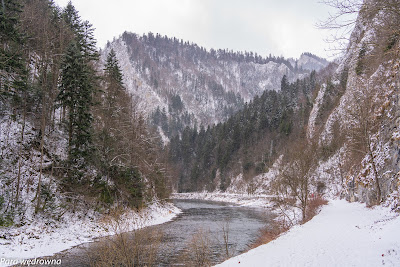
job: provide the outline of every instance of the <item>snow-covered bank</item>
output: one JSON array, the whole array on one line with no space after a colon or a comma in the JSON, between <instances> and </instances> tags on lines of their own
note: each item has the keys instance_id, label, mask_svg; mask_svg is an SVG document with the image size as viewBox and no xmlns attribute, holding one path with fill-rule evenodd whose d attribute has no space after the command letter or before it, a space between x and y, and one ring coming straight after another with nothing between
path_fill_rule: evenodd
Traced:
<instances>
[{"instance_id":1,"label":"snow-covered bank","mask_svg":"<svg viewBox=\"0 0 400 267\"><path fill-rule=\"evenodd\" d=\"M76 216L72 216L64 215L65 217L62 223L50 223L43 221L27 224L18 228L3 228L0 232L0 259L25 259L45 256L49 256L82 243L91 242L95 238L114 234L115 232L113 225L104 221L99 218L92 217L87 215L83 220ZM124 214L121 218L120 223L118 228L127 231L131 231L140 228L152 225L160 224L168 221L175 217L181 211L176 207L169 203L161 204L156 202L143 209L140 213L130 212ZM0 261L0 266L6 266L5 261Z\"/></svg>"},{"instance_id":2,"label":"snow-covered bank","mask_svg":"<svg viewBox=\"0 0 400 267\"><path fill-rule=\"evenodd\" d=\"M271 200L272 196L268 195L256 194L248 195L250 194L239 194L216 192L195 192L191 193L176 193L172 194L171 198L176 199L197 199L215 201L225 202L237 204L243 206L270 208L272 207Z\"/></svg>"},{"instance_id":3,"label":"snow-covered bank","mask_svg":"<svg viewBox=\"0 0 400 267\"><path fill-rule=\"evenodd\" d=\"M391 266L400 266L400 218L398 214L391 212L388 208L378 207L371 209L366 208L364 204L356 203L349 203L343 200L332 200L318 215L304 225L294 227L277 239L267 244L256 248L236 257L232 258L217 266L378 266L382 265Z\"/></svg>"}]
</instances>

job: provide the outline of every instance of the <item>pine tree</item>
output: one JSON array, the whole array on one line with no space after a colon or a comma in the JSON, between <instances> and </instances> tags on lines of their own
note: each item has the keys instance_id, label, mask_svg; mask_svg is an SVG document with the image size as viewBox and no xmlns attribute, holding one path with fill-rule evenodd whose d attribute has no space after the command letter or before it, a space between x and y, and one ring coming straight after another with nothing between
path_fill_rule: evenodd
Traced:
<instances>
[{"instance_id":1,"label":"pine tree","mask_svg":"<svg viewBox=\"0 0 400 267\"><path fill-rule=\"evenodd\" d=\"M105 67L105 73L107 78L109 78L109 82L111 83L115 83L119 86L121 87L123 86L122 77L122 73L120 67L119 67L115 52L112 48L109 54L108 53L107 61Z\"/></svg>"},{"instance_id":2,"label":"pine tree","mask_svg":"<svg viewBox=\"0 0 400 267\"><path fill-rule=\"evenodd\" d=\"M102 165L109 169L114 163L118 163L120 165L127 165L120 161L123 159L117 155L122 154L126 147L123 143L125 138L124 133L120 128L129 128L129 126L125 127L125 125L129 124L131 114L129 114L130 106L130 98L126 94L126 92L122 82L122 73L119 67L114 50L111 50L107 58L104 70L104 93L101 101L102 103L102 113L101 115L103 123L100 131L101 147L100 151L103 161Z\"/></svg>"},{"instance_id":3,"label":"pine tree","mask_svg":"<svg viewBox=\"0 0 400 267\"><path fill-rule=\"evenodd\" d=\"M81 169L90 160L93 153L93 133L92 128L93 118L91 108L94 104L93 97L98 78L93 64L98 58L98 53L96 49L96 41L94 38L92 25L86 21L82 21L77 11L70 1L62 12L62 17L73 33L74 40L69 46L65 56L62 68L62 75L60 91L58 98L64 108L68 110L68 130L69 136L68 151L70 167Z\"/></svg>"},{"instance_id":4,"label":"pine tree","mask_svg":"<svg viewBox=\"0 0 400 267\"><path fill-rule=\"evenodd\" d=\"M89 72L89 68L86 64L83 56L77 44L73 41L68 49L63 62L62 67L60 90L58 98L62 106L68 110L68 119L67 126L69 135L68 152L69 160L73 167L81 168L85 162L88 162L93 151L92 142L92 117L91 108L93 105L93 85L90 78Z\"/></svg>"},{"instance_id":5,"label":"pine tree","mask_svg":"<svg viewBox=\"0 0 400 267\"><path fill-rule=\"evenodd\" d=\"M81 19L78 13L78 12L72 4L72 3L70 0L67 5L63 11L62 16L62 17L67 25L68 25L75 34L79 33L81 30Z\"/></svg>"},{"instance_id":6,"label":"pine tree","mask_svg":"<svg viewBox=\"0 0 400 267\"><path fill-rule=\"evenodd\" d=\"M20 91L26 87L26 72L24 62L21 53L23 42L23 36L18 28L19 24L19 14L22 8L18 1L12 0L2 0L0 8L0 101L3 101L11 96L17 102L20 98Z\"/></svg>"},{"instance_id":7,"label":"pine tree","mask_svg":"<svg viewBox=\"0 0 400 267\"><path fill-rule=\"evenodd\" d=\"M89 62L93 60L98 60L99 57L96 46L96 41L94 37L94 29L92 25L87 21L82 21L80 16L78 12L72 4L71 0L67 5L63 12L62 16L65 22L70 28L75 35L75 39L86 61Z\"/></svg>"}]
</instances>

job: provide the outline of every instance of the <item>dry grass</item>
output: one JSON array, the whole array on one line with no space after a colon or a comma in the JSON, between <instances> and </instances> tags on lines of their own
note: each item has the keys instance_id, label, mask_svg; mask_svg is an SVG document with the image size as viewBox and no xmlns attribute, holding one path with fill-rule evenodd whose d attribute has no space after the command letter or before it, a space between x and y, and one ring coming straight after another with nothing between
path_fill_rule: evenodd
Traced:
<instances>
[{"instance_id":1,"label":"dry grass","mask_svg":"<svg viewBox=\"0 0 400 267\"><path fill-rule=\"evenodd\" d=\"M184 262L186 266L190 267L195 266L203 267L204 266L211 266L212 264L211 260L213 252L211 248L213 244L211 240L211 232L200 229L194 234L187 244L187 249L180 255L179 262Z\"/></svg>"},{"instance_id":2,"label":"dry grass","mask_svg":"<svg viewBox=\"0 0 400 267\"><path fill-rule=\"evenodd\" d=\"M328 201L318 194L316 194L308 200L308 203L306 213L306 217L303 223L304 223L310 220L316 215L319 213L321 205L322 206L328 204Z\"/></svg>"},{"instance_id":3,"label":"dry grass","mask_svg":"<svg viewBox=\"0 0 400 267\"><path fill-rule=\"evenodd\" d=\"M106 220L108 225L115 234L98 243L96 247L87 252L90 266L100 267L113 266L125 266L129 267L138 266L157 266L157 256L161 248L163 234L159 230L143 228L132 232L127 232L128 226L123 223L121 217L124 211L116 209L110 212L110 214Z\"/></svg>"},{"instance_id":4,"label":"dry grass","mask_svg":"<svg viewBox=\"0 0 400 267\"><path fill-rule=\"evenodd\" d=\"M264 244L266 244L274 240L279 237L282 233L286 232L290 227L285 223L284 222L274 221L273 223L266 226L259 231L259 236L255 242L248 249L252 249Z\"/></svg>"},{"instance_id":5,"label":"dry grass","mask_svg":"<svg viewBox=\"0 0 400 267\"><path fill-rule=\"evenodd\" d=\"M258 239L251 245L249 249L252 249L264 244L266 244L274 240L279 237L282 233L286 232L292 226L282 221L274 221L273 223L261 229ZM311 197L308 201L307 209L306 214L306 219L302 224L312 219L316 215L318 214L322 205L325 205L329 202L321 196L317 194L315 196Z\"/></svg>"}]
</instances>

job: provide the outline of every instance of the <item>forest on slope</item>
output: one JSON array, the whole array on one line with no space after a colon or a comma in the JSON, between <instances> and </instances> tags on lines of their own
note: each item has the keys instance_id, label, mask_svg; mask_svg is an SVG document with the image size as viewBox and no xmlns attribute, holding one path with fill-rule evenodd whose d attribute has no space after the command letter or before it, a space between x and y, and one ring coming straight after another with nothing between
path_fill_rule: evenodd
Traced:
<instances>
[{"instance_id":1,"label":"forest on slope","mask_svg":"<svg viewBox=\"0 0 400 267\"><path fill-rule=\"evenodd\" d=\"M103 212L116 205L133 208L138 208L154 198L163 199L169 195L168 183L158 143L146 124L146 118L137 108L124 87L121 70L114 51L109 51L104 64L100 64L91 23L81 19L71 2L62 10L50 0L5 0L0 7L0 206L0 226L22 225L36 216L60 220L65 213L88 209Z\"/></svg>"},{"instance_id":2,"label":"forest on slope","mask_svg":"<svg viewBox=\"0 0 400 267\"><path fill-rule=\"evenodd\" d=\"M339 65L333 63L316 72L299 61L293 67L293 61L271 56L264 58L250 52L210 51L181 40L150 34L142 36L126 33L98 53L91 24L81 19L78 12L71 3L62 10L49 0L5 0L1 10L0 87L0 225L20 224L38 214L58 219L66 212L85 207L104 212L116 204L135 208L154 198L166 198L172 189L180 192L213 190L275 194L278 205L284 199L300 208L305 219L310 194L314 192L341 196L374 204L384 203L399 207L399 111L398 107L399 69L399 4L394 0L366 1L360 10L350 42ZM306 53L302 57L312 58L320 68L328 62ZM162 142L153 131L160 132L166 147L161 147Z\"/></svg>"},{"instance_id":3,"label":"forest on slope","mask_svg":"<svg viewBox=\"0 0 400 267\"><path fill-rule=\"evenodd\" d=\"M243 108L245 102L251 101L255 96L259 96L266 90L279 90L282 77L286 75L287 79L292 82L299 78L303 78L313 70L318 70L327 65L327 61L309 53L304 53L299 60L287 59L270 55L265 57L252 52L236 52L226 49L212 49L208 50L196 44L176 38L150 33L141 35L125 32L118 38L109 43L101 53L103 59L111 49L115 50L124 72L124 81L128 90L136 100L140 109L150 116L150 124L154 125L160 133L166 137L165 141L177 134L181 134L186 126L193 127L208 126L225 121L237 111Z\"/></svg>"},{"instance_id":4,"label":"forest on slope","mask_svg":"<svg viewBox=\"0 0 400 267\"><path fill-rule=\"evenodd\" d=\"M322 83L328 83L332 97L343 93L347 76L343 74L341 83L336 86L329 80L337 66L333 64L319 74L314 71L307 77L290 84L284 75L282 79L280 90L274 91L265 91L260 97L256 96L253 100L245 104L244 108L236 113L225 122L218 124L212 127L185 128L181 136L177 135L171 139L169 146L169 157L173 165L179 170L177 174L179 178L176 183L179 192L210 190L208 191L220 190L224 191L230 186L231 178L243 173L243 179L250 181L253 177L266 172L281 154L292 149L289 147L295 143L306 139L306 129L313 104L313 100ZM317 120L321 123L334 104L327 98L324 104L325 114L320 114Z\"/></svg>"},{"instance_id":5,"label":"forest on slope","mask_svg":"<svg viewBox=\"0 0 400 267\"><path fill-rule=\"evenodd\" d=\"M230 119L213 127L191 130L187 128L182 135L171 139L169 150L172 162L178 169L175 186L180 192L211 190L270 194L275 196L275 204L283 210L290 208L299 209L302 216L299 221L307 221L310 195L340 196L352 201L365 202L369 205L384 204L398 211L400 204L399 187L400 183L399 104L399 74L400 46L399 42L400 4L393 0L352 2L325 1L340 11L332 18L331 23L340 16L350 13L358 15L348 44L337 66L332 65L308 78L291 83L282 80L280 92L265 92L261 97L256 98ZM328 23L333 28L342 26Z\"/></svg>"}]
</instances>

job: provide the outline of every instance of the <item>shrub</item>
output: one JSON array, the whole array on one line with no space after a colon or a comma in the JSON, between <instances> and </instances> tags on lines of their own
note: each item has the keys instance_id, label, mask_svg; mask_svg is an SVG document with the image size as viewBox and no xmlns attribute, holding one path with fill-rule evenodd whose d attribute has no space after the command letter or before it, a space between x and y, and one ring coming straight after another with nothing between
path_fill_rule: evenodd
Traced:
<instances>
[{"instance_id":1,"label":"shrub","mask_svg":"<svg viewBox=\"0 0 400 267\"><path fill-rule=\"evenodd\" d=\"M256 240L250 247L250 249L252 249L264 244L266 244L274 240L279 237L282 233L286 232L289 228L289 226L282 221L274 221L273 223L266 226L261 229L260 229L258 238Z\"/></svg>"},{"instance_id":2,"label":"shrub","mask_svg":"<svg viewBox=\"0 0 400 267\"><path fill-rule=\"evenodd\" d=\"M306 216L305 220L302 222L304 223L310 220L316 215L319 213L320 209L320 207L327 204L328 202L327 200L323 198L320 194L313 194L313 195L308 201Z\"/></svg>"},{"instance_id":3,"label":"shrub","mask_svg":"<svg viewBox=\"0 0 400 267\"><path fill-rule=\"evenodd\" d=\"M187 249L181 256L180 262L186 262L186 266L211 266L212 246L211 238L210 237L210 233L201 229L194 234L190 240L187 245Z\"/></svg>"},{"instance_id":4,"label":"shrub","mask_svg":"<svg viewBox=\"0 0 400 267\"><path fill-rule=\"evenodd\" d=\"M162 232L154 229L139 229L129 233L127 227L122 221L122 210L110 210L110 215L106 221L106 225L110 225L114 234L113 236L108 237L100 242L98 244L94 249L88 252L88 258L90 266L102 267L109 266L157 266L157 256L161 248Z\"/></svg>"}]
</instances>

